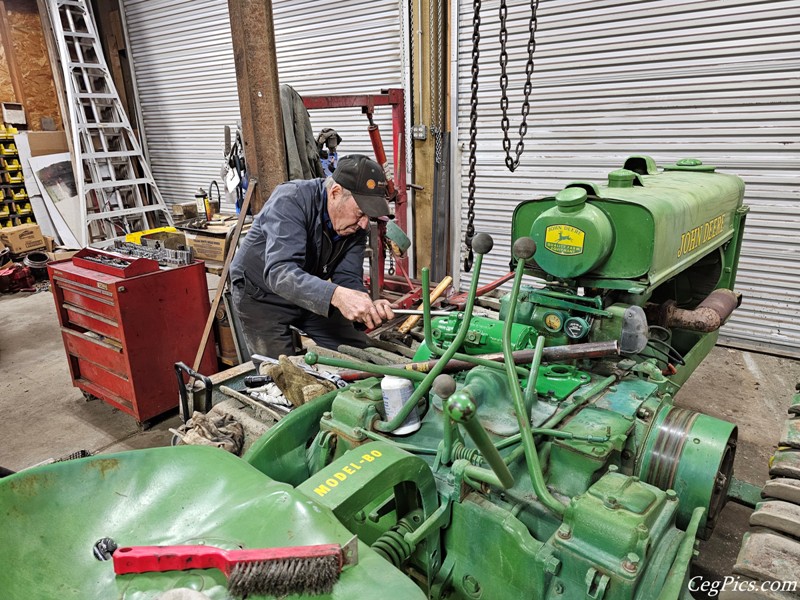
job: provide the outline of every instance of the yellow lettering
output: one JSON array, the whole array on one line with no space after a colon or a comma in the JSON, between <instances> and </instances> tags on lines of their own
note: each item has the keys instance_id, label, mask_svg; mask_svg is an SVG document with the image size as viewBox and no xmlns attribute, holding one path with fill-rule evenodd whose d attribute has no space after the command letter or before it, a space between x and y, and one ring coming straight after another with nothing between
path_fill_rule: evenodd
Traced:
<instances>
[{"instance_id":1,"label":"yellow lettering","mask_svg":"<svg viewBox=\"0 0 800 600\"><path fill-rule=\"evenodd\" d=\"M343 469L344 472L350 475L356 474L355 473L355 471L351 468L348 466L344 466Z\"/></svg>"},{"instance_id":2,"label":"yellow lettering","mask_svg":"<svg viewBox=\"0 0 800 600\"><path fill-rule=\"evenodd\" d=\"M338 486L339 481L335 479L331 478L330 478L325 481L325 482L328 486L333 487L331 488Z\"/></svg>"},{"instance_id":3,"label":"yellow lettering","mask_svg":"<svg viewBox=\"0 0 800 600\"><path fill-rule=\"evenodd\" d=\"M382 456L382 454L380 451L376 450L373 450L369 453L373 456L377 458Z\"/></svg>"},{"instance_id":4,"label":"yellow lettering","mask_svg":"<svg viewBox=\"0 0 800 600\"><path fill-rule=\"evenodd\" d=\"M351 462L350 465L351 466L355 469L358 470L360 470L362 467L356 464Z\"/></svg>"},{"instance_id":5,"label":"yellow lettering","mask_svg":"<svg viewBox=\"0 0 800 600\"><path fill-rule=\"evenodd\" d=\"M724 230L725 216L721 215L698 226L682 234L680 240L677 255L678 258L696 249L721 234Z\"/></svg>"},{"instance_id":6,"label":"yellow lettering","mask_svg":"<svg viewBox=\"0 0 800 600\"><path fill-rule=\"evenodd\" d=\"M330 490L330 488L324 485L321 485L314 489L314 492L318 494L321 497L328 493Z\"/></svg>"},{"instance_id":7,"label":"yellow lettering","mask_svg":"<svg viewBox=\"0 0 800 600\"><path fill-rule=\"evenodd\" d=\"M340 481L344 481L347 477L344 473L338 472L334 474L334 477Z\"/></svg>"},{"instance_id":8,"label":"yellow lettering","mask_svg":"<svg viewBox=\"0 0 800 600\"><path fill-rule=\"evenodd\" d=\"M368 462L372 462L374 461L374 457L368 454L364 454L366 455L362 455L362 460Z\"/></svg>"}]
</instances>

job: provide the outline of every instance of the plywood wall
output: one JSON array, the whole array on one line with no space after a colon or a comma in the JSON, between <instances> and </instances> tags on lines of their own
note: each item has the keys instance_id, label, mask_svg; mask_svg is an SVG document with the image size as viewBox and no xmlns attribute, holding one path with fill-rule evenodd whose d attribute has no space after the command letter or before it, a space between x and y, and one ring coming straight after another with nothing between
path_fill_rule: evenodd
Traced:
<instances>
[{"instance_id":1,"label":"plywood wall","mask_svg":"<svg viewBox=\"0 0 800 600\"><path fill-rule=\"evenodd\" d=\"M29 130L42 130L41 121L43 117L53 118L56 129L63 129L52 71L45 42L36 0L4 0L6 16L10 32L14 58L20 77L28 126ZM0 69L0 83L3 95L13 94L10 82L6 85L2 78L4 69L8 70L7 61L4 57Z\"/></svg>"},{"instance_id":2,"label":"plywood wall","mask_svg":"<svg viewBox=\"0 0 800 600\"><path fill-rule=\"evenodd\" d=\"M16 102L14 91L6 56L5 50L0 43L0 102Z\"/></svg>"}]
</instances>

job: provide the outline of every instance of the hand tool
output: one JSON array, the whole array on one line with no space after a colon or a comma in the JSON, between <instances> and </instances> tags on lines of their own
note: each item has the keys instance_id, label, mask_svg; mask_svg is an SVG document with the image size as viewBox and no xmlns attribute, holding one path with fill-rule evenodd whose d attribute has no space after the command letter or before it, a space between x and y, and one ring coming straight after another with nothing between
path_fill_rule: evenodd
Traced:
<instances>
[{"instance_id":1,"label":"hand tool","mask_svg":"<svg viewBox=\"0 0 800 600\"><path fill-rule=\"evenodd\" d=\"M416 309L392 309L395 315L406 315L421 316L424 314L422 310ZM434 310L429 313L433 316L446 316L454 313L453 311L441 310Z\"/></svg>"},{"instance_id":2,"label":"hand tool","mask_svg":"<svg viewBox=\"0 0 800 600\"><path fill-rule=\"evenodd\" d=\"M258 549L226 550L210 546L197 545L177 546L146 546L118 548L112 555L116 575L215 568L223 572L228 579L228 591L232 596L244 598L254 595L283 597L292 594L326 594L331 592L344 566L357 563L357 538L355 537L343 547L337 544L330 544Z\"/></svg>"},{"instance_id":3,"label":"hand tool","mask_svg":"<svg viewBox=\"0 0 800 600\"><path fill-rule=\"evenodd\" d=\"M433 302L441 296L452 283L453 280L451 276L446 276L430 294L430 302ZM398 331L402 334L406 334L420 321L421 313L410 316L399 326Z\"/></svg>"},{"instance_id":4,"label":"hand tool","mask_svg":"<svg viewBox=\"0 0 800 600\"><path fill-rule=\"evenodd\" d=\"M296 366L313 377L331 382L339 388L344 387L349 384L336 374L322 371L318 371L308 366L300 364ZM261 363L275 364L279 364L278 360L263 355L253 354L251 358L255 366L259 368Z\"/></svg>"}]
</instances>

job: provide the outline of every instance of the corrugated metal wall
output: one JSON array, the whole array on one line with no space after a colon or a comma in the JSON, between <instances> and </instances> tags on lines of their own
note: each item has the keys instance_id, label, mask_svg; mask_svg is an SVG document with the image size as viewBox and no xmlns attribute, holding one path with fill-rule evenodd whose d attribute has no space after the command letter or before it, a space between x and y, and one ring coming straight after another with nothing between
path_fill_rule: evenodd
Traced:
<instances>
[{"instance_id":1,"label":"corrugated metal wall","mask_svg":"<svg viewBox=\"0 0 800 600\"><path fill-rule=\"evenodd\" d=\"M200 186L206 190L213 179L220 180L220 170L224 157L224 125L234 126L239 116L239 107L227 4L226 0L122 0L130 43L130 56L134 69L145 134L145 142L152 171L164 199L169 204L194 200L194 194Z\"/></svg>"},{"instance_id":2,"label":"corrugated metal wall","mask_svg":"<svg viewBox=\"0 0 800 600\"><path fill-rule=\"evenodd\" d=\"M591 1L550 0L540 3L531 114L522 165L513 175L504 167L499 102L499 1L482 2L476 230L493 234L496 250L486 258L485 280L508 271L511 213L519 201L555 192L574 179L603 181L608 171L621 166L628 154L651 154L660 165L690 156L742 177L746 183L746 202L750 207L737 287L746 299L722 333L733 342L794 356L800 347L800 65L800 1L775 2L658 0L654 1L595 0ZM458 133L463 227L465 222L469 96L473 14L471 1L458 3ZM509 57L512 148L519 122L528 32L529 1L509 0Z\"/></svg>"},{"instance_id":3,"label":"corrugated metal wall","mask_svg":"<svg viewBox=\"0 0 800 600\"><path fill-rule=\"evenodd\" d=\"M123 0L151 165L158 184L167 203L190 201L199 186L207 187L212 179L218 179L223 159L223 126L234 126L240 117L227 0ZM308 0L273 0L280 82L291 85L302 95L379 93L382 88L403 87L401 28L401 4L398 0L313 2ZM325 127L334 127L344 139L339 152L371 152L366 119L357 108L332 111L312 111L311 117L315 132ZM375 111L387 151L391 153L391 110L382 108Z\"/></svg>"}]
</instances>

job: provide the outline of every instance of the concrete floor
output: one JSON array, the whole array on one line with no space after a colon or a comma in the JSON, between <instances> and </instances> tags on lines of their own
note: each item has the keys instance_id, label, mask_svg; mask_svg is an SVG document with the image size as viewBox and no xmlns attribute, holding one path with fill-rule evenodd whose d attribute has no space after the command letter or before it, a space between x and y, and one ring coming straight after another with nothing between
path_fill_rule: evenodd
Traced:
<instances>
[{"instance_id":1,"label":"concrete floor","mask_svg":"<svg viewBox=\"0 0 800 600\"><path fill-rule=\"evenodd\" d=\"M171 437L168 429L179 424L177 415L169 416L146 431L141 431L132 417L100 401L86 401L80 391L72 387L51 293L0 295L0 466L18 470L83 449L96 453L168 445ZM679 393L677 404L735 422L739 427L739 443L735 464L736 477L760 486L767 478L767 462L777 441L795 383L800 381L800 361L717 347ZM708 577L724 577L734 563L750 511L731 502L724 510L712 540L701 544L701 554L695 568Z\"/></svg>"}]
</instances>

